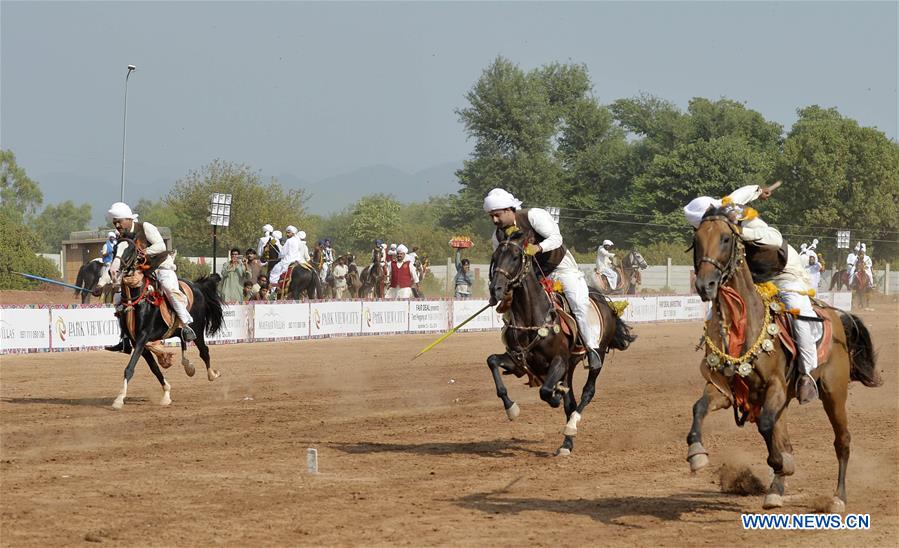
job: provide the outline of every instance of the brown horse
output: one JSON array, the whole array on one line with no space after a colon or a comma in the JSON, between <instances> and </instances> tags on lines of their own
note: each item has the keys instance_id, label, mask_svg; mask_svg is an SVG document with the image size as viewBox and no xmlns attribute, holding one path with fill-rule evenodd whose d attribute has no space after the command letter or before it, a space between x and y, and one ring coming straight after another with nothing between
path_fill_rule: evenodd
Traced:
<instances>
[{"instance_id":1,"label":"brown horse","mask_svg":"<svg viewBox=\"0 0 899 548\"><path fill-rule=\"evenodd\" d=\"M614 267L618 274L618 282L616 288L611 288L608 280L605 276L598 272L594 272L592 280L588 279L588 285L607 295L635 295L642 281L641 270L648 268L648 264L640 253L635 250L633 250L624 256L624 259Z\"/></svg>"},{"instance_id":2,"label":"brown horse","mask_svg":"<svg viewBox=\"0 0 899 548\"><path fill-rule=\"evenodd\" d=\"M562 314L551 300L535 273L533 259L525 254L523 247L528 242L524 235L518 233L500 243L494 253L490 269L490 293L500 304L499 311L505 312L505 326L502 337L507 349L505 353L492 355L487 359L497 390L497 395L502 401L509 420L514 420L520 413L518 405L509 398L500 374L528 375L530 386L540 386L540 397L552 407L558 407L563 400L566 417L563 442L556 455L569 455L573 447L573 441L582 412L595 395L595 383L602 368L589 371L579 405L571 387L576 367L587 355L575 349L578 345L568 329L564 328ZM596 307L602 326L599 353L603 358L610 349L625 350L636 337L630 334L630 329L614 311L607 299L598 292L590 291L590 298ZM555 293L554 298L562 297Z\"/></svg>"},{"instance_id":3,"label":"brown horse","mask_svg":"<svg viewBox=\"0 0 899 548\"><path fill-rule=\"evenodd\" d=\"M768 448L767 463L776 473L763 502L763 508L775 508L783 505L784 478L793 474L795 468L786 420L788 403L794 397L796 368L794 361L777 334L779 330L770 315L779 306L769 288L755 285L740 235L740 226L731 221L723 209L712 209L707 212L694 236L693 243L697 290L703 301L712 301L712 313L705 326L706 355L701 365L702 374L707 381L703 394L693 407L693 424L687 440L689 446L688 460L694 472L708 464L707 453L701 442L702 421L709 411L734 406L735 419L740 427L747 418L755 423ZM858 317L829 307L817 310L831 322L832 333L830 353L812 373L818 384L820 396L835 435L834 445L839 465L837 486L831 506L831 512L844 512L846 500L845 477L850 451L850 436L847 425L846 402L850 380L857 380L868 386L878 386L881 382L875 368L875 358L869 332ZM745 323L734 321L734 295L738 295L745 304ZM735 343L742 326L746 340L733 353Z\"/></svg>"}]
</instances>

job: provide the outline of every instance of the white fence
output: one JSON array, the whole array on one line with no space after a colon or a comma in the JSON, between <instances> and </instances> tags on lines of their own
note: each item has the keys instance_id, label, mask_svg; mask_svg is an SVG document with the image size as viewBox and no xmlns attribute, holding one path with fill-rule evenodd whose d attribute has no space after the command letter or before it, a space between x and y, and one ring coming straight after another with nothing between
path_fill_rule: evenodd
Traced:
<instances>
[{"instance_id":1,"label":"white fence","mask_svg":"<svg viewBox=\"0 0 899 548\"><path fill-rule=\"evenodd\" d=\"M442 332L459 323L487 304L486 300L436 300L358 301L330 301L258 303L228 305L224 309L224 325L220 332L209 339L210 344L294 340L340 336ZM87 305L13 306L0 308L0 354L95 349L116 343L119 336L119 326L111 305ZM629 303L622 318L629 323L699 320L705 318L708 308L697 296L681 295L615 297ZM462 331L493 330L502 328L502 317L489 308L466 325ZM819 298L839 308L851 309L851 293L824 293Z\"/></svg>"}]
</instances>

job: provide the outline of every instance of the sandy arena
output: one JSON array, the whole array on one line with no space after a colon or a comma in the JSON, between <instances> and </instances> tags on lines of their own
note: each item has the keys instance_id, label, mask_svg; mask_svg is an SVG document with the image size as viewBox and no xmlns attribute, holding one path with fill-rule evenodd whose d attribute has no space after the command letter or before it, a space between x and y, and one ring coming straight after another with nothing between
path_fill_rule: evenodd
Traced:
<instances>
[{"instance_id":1,"label":"sandy arena","mask_svg":"<svg viewBox=\"0 0 899 548\"><path fill-rule=\"evenodd\" d=\"M767 484L766 450L754 425L736 428L731 410L720 411L707 419L705 441L712 465L692 475L685 460L692 405L703 389L695 350L701 323L636 325L638 340L629 351L612 355L600 378L597 397L584 415L572 457L552 456L562 440L563 412L540 401L538 393L513 377L503 377L523 412L516 422L508 422L484 361L487 355L501 349L496 332L456 335L414 363L408 360L434 336L372 337L211 347L213 363L223 376L210 384L201 370L189 379L178 364L168 371L174 404L160 408L161 388L141 361L122 412L109 408L120 387L126 357L101 351L3 356L0 371L0 458L0 543L5 546L75 545L90 542L136 546L377 545L728 545L788 543L792 545L896 546L899 539L899 452L897 448L897 305L882 299L873 311L860 313L872 331L885 384L876 390L852 383L848 408L853 445L847 480L848 512L871 514L869 531L743 531L740 512L761 512L762 497L722 494L717 473L722 464L746 465ZM798 472L788 481L784 513L812 513L833 494L837 470L831 429L819 401L801 408L793 402L788 415ZM318 449L320 474L306 474L306 449ZM578 393L585 374L576 376ZM194 347L190 356L202 367Z\"/></svg>"}]
</instances>

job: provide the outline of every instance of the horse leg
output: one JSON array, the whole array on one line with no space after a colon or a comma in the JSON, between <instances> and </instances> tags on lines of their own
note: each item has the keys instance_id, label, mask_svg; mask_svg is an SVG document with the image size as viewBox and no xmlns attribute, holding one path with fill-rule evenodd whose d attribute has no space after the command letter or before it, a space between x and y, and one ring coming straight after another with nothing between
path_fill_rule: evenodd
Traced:
<instances>
[{"instance_id":1,"label":"horse leg","mask_svg":"<svg viewBox=\"0 0 899 548\"><path fill-rule=\"evenodd\" d=\"M163 395L159 404L162 406L167 406L171 404L171 397L170 395L171 387L165 378L155 359L154 354L145 348L142 353L142 355L148 364L151 371L160 383L163 389Z\"/></svg>"},{"instance_id":2,"label":"horse leg","mask_svg":"<svg viewBox=\"0 0 899 548\"><path fill-rule=\"evenodd\" d=\"M708 454L702 443L702 424L708 413L724 408L728 408L731 404L730 400L711 383L707 382L702 395L693 405L693 422L687 437L688 449L688 460L692 472L696 472L709 464Z\"/></svg>"},{"instance_id":3,"label":"horse leg","mask_svg":"<svg viewBox=\"0 0 899 548\"><path fill-rule=\"evenodd\" d=\"M577 425L580 420L580 414L577 410L578 406L573 390L564 391L563 399L566 416L566 425L563 431L564 437L563 444L556 451L556 456L568 456L573 451L574 439L577 433ZM568 367L566 378L566 382L569 387L573 386L573 377L575 366Z\"/></svg>"},{"instance_id":4,"label":"horse leg","mask_svg":"<svg viewBox=\"0 0 899 548\"><path fill-rule=\"evenodd\" d=\"M845 405L848 393L848 384L845 378L832 380L825 372L822 379L820 396L834 433L834 446L839 465L837 488L829 510L832 513L844 513L847 500L845 485L845 480L850 452L850 445L851 437L849 432Z\"/></svg>"},{"instance_id":5,"label":"horse leg","mask_svg":"<svg viewBox=\"0 0 899 548\"><path fill-rule=\"evenodd\" d=\"M567 361L562 359L560 356L555 356L552 360L544 383L540 389L540 395L541 399L547 402L551 407L556 408L561 404L564 393L571 388L563 386L561 382L565 375Z\"/></svg>"},{"instance_id":6,"label":"horse leg","mask_svg":"<svg viewBox=\"0 0 899 548\"><path fill-rule=\"evenodd\" d=\"M203 330L197 328L197 337L194 342L198 349L200 356L206 367L207 373L207 377L210 382L218 378L220 374L216 369L211 368L211 364L209 350L207 344L205 343Z\"/></svg>"},{"instance_id":7,"label":"horse leg","mask_svg":"<svg viewBox=\"0 0 899 548\"><path fill-rule=\"evenodd\" d=\"M516 420L520 413L519 405L508 397L507 389L504 384L501 377L500 368L511 371L515 368L515 364L511 357L507 354L493 354L487 358L487 364L491 371L495 383L497 396L502 400L507 416L510 421Z\"/></svg>"},{"instance_id":8,"label":"horse leg","mask_svg":"<svg viewBox=\"0 0 899 548\"><path fill-rule=\"evenodd\" d=\"M784 477L794 474L795 469L790 444L786 430L785 418L786 402L786 390L782 382L772 381L767 388L765 400L762 410L757 420L758 431L765 440L769 455L767 461L768 465L772 468L775 474L766 494L762 508L769 509L783 506L784 484Z\"/></svg>"},{"instance_id":9,"label":"horse leg","mask_svg":"<svg viewBox=\"0 0 899 548\"><path fill-rule=\"evenodd\" d=\"M193 377L195 373L195 367L189 358L186 353L187 347L187 343L182 339L180 340L181 354L181 362L188 377Z\"/></svg>"},{"instance_id":10,"label":"horse leg","mask_svg":"<svg viewBox=\"0 0 899 548\"><path fill-rule=\"evenodd\" d=\"M124 377L122 390L115 399L112 405L113 409L119 410L122 409L127 393L128 384L133 376L135 367L137 362L142 355L147 341L146 335L142 335L135 343L133 351L124 371Z\"/></svg>"}]
</instances>

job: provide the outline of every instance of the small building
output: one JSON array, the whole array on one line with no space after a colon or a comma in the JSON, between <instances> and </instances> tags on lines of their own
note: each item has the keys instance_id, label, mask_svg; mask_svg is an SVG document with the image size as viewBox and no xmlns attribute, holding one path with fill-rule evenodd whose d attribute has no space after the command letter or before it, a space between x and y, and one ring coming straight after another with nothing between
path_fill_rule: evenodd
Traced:
<instances>
[{"instance_id":1,"label":"small building","mask_svg":"<svg viewBox=\"0 0 899 548\"><path fill-rule=\"evenodd\" d=\"M62 244L60 261L62 266L61 273L64 281L68 283L75 283L78 272L81 266L94 259L102 256L102 249L108 233L112 228L96 231L81 231L71 232L68 240L64 240ZM168 249L172 249L172 239L171 230L166 227L158 227Z\"/></svg>"}]
</instances>

